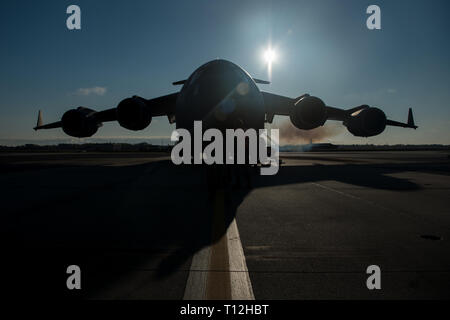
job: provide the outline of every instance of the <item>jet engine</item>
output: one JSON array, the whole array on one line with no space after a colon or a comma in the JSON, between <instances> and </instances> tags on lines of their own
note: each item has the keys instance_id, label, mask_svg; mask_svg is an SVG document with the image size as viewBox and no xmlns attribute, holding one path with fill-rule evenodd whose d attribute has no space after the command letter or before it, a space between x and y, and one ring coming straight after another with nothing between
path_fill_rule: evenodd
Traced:
<instances>
[{"instance_id":1,"label":"jet engine","mask_svg":"<svg viewBox=\"0 0 450 320\"><path fill-rule=\"evenodd\" d=\"M387 119L385 114L382 110L373 107L369 107L361 110L360 112L355 115L350 116L344 123L350 133L351 133L355 136L366 137L374 136L380 134L385 130L386 124Z\"/></svg>"},{"instance_id":2,"label":"jet engine","mask_svg":"<svg viewBox=\"0 0 450 320\"><path fill-rule=\"evenodd\" d=\"M151 111L146 104L144 99L136 96L125 99L121 101L117 107L117 120L121 126L127 129L136 131L145 129L151 122L152 118Z\"/></svg>"},{"instance_id":3,"label":"jet engine","mask_svg":"<svg viewBox=\"0 0 450 320\"><path fill-rule=\"evenodd\" d=\"M322 100L316 97L312 96L305 96L296 102L290 113L290 119L293 125L299 129L307 130L315 128L320 126L324 124L327 118L326 106Z\"/></svg>"},{"instance_id":4,"label":"jet engine","mask_svg":"<svg viewBox=\"0 0 450 320\"><path fill-rule=\"evenodd\" d=\"M85 137L89 137L95 134L101 124L96 121L94 115L96 111L83 107L78 108L69 110L63 114L61 121L61 125L64 132L70 136L75 137L81 138Z\"/></svg>"}]
</instances>

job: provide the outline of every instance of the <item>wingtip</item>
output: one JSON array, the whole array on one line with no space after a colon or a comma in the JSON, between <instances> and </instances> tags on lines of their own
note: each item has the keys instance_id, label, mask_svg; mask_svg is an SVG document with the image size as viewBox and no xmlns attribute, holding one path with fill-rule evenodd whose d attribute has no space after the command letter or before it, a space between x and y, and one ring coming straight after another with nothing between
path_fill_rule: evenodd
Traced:
<instances>
[{"instance_id":1,"label":"wingtip","mask_svg":"<svg viewBox=\"0 0 450 320\"><path fill-rule=\"evenodd\" d=\"M413 114L412 108L410 107L408 111L408 115L407 124L415 129L418 127L415 124Z\"/></svg>"},{"instance_id":2,"label":"wingtip","mask_svg":"<svg viewBox=\"0 0 450 320\"><path fill-rule=\"evenodd\" d=\"M36 126L33 128L36 132L39 128L39 127L43 125L42 112L39 108L38 112L38 116Z\"/></svg>"}]
</instances>

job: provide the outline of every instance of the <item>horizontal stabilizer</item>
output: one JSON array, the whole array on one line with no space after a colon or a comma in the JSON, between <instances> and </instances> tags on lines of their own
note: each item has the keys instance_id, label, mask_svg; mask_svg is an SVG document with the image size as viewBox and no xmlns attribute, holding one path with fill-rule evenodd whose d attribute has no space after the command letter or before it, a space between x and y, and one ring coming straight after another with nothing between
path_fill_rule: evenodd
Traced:
<instances>
[{"instance_id":1,"label":"horizontal stabilizer","mask_svg":"<svg viewBox=\"0 0 450 320\"><path fill-rule=\"evenodd\" d=\"M178 81L171 83L174 85L182 85L188 80L182 80Z\"/></svg>"},{"instance_id":2,"label":"horizontal stabilizer","mask_svg":"<svg viewBox=\"0 0 450 320\"><path fill-rule=\"evenodd\" d=\"M256 82L254 83L263 84L270 84L270 82L268 81L255 78L252 79ZM180 81L176 81L171 84L175 85L182 85L188 80L178 80Z\"/></svg>"},{"instance_id":3,"label":"horizontal stabilizer","mask_svg":"<svg viewBox=\"0 0 450 320\"><path fill-rule=\"evenodd\" d=\"M270 84L270 82L268 81L255 78L252 79L256 82L254 83L263 84Z\"/></svg>"}]
</instances>

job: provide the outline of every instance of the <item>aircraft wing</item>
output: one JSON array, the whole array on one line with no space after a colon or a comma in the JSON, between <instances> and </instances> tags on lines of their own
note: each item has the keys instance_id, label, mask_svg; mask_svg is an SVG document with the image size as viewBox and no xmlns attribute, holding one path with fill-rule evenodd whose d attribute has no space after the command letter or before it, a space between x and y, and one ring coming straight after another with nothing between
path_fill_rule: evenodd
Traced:
<instances>
[{"instance_id":1,"label":"aircraft wing","mask_svg":"<svg viewBox=\"0 0 450 320\"><path fill-rule=\"evenodd\" d=\"M291 98L266 92L260 92L262 93L265 105L266 121L270 123L272 122L275 115L282 115L289 116L299 101L304 98L309 96L309 94L304 94L296 98ZM372 108L366 104L348 109L343 109L330 106L325 106L326 116L324 120L333 120L346 122L348 120L353 116L365 109ZM408 121L404 123L388 119L386 119L386 125L417 129L417 127L414 122L413 116L411 108L409 108Z\"/></svg>"},{"instance_id":2,"label":"aircraft wing","mask_svg":"<svg viewBox=\"0 0 450 320\"><path fill-rule=\"evenodd\" d=\"M309 94L304 94L296 98L291 98L287 97L266 92L261 92L263 96L264 101L266 110L266 117L269 123L271 123L275 115L282 115L289 116L291 113L291 111L295 106L298 101L303 98L309 96ZM366 105L363 105L358 107L352 108L347 110L333 107L326 106L328 120L334 120L343 121L349 116L355 112L370 107Z\"/></svg>"},{"instance_id":3,"label":"aircraft wing","mask_svg":"<svg viewBox=\"0 0 450 320\"><path fill-rule=\"evenodd\" d=\"M412 110L410 107L408 113L408 118L407 123L403 123L392 120L387 119L387 125L402 127L408 128L412 128L416 129L419 127L415 125L413 115Z\"/></svg>"},{"instance_id":4,"label":"aircraft wing","mask_svg":"<svg viewBox=\"0 0 450 320\"><path fill-rule=\"evenodd\" d=\"M152 99L145 99L134 95L131 99L136 99L144 105L150 113L152 117L161 116L167 116L170 123L176 122L174 117L177 95L178 97L178 92ZM106 122L117 121L117 108L112 108L101 111L96 111L82 107L73 110L76 110L83 114L83 116L92 121L101 125L101 123ZM58 128L62 126L62 121L59 121L47 124L43 124L42 113L39 109L37 125L34 128L34 130Z\"/></svg>"}]
</instances>

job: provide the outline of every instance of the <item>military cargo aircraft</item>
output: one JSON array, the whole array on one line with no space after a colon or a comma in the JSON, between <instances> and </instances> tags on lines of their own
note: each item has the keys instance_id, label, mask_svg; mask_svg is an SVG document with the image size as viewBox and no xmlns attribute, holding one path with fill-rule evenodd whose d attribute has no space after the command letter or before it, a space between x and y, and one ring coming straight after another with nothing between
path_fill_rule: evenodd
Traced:
<instances>
[{"instance_id":1,"label":"military cargo aircraft","mask_svg":"<svg viewBox=\"0 0 450 320\"><path fill-rule=\"evenodd\" d=\"M167 116L170 123L176 123L176 128L183 128L192 132L194 121L202 121L204 130L209 128L226 129L249 128L262 129L265 122L272 123L275 115L289 116L293 125L299 129L308 130L323 126L327 120L341 121L354 136L369 137L381 134L388 125L416 129L411 108L406 123L399 122L387 119L386 115L380 108L362 105L348 109L342 109L326 105L320 98L304 94L296 98L291 98L261 91L256 84L269 84L269 82L251 77L244 69L227 60L217 59L203 65L193 72L187 80L176 81L172 85L182 85L181 91L151 99L135 96L122 100L116 107L102 111L97 111L84 107L80 107L66 111L60 121L47 124L43 124L41 111L39 111L37 124L34 130L60 128L69 136L82 138L94 135L104 122L117 121L123 127L130 130L142 130L149 126L153 117Z\"/></svg>"}]
</instances>

